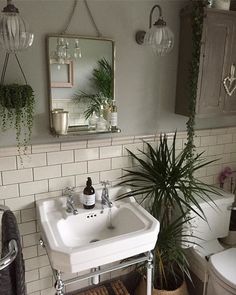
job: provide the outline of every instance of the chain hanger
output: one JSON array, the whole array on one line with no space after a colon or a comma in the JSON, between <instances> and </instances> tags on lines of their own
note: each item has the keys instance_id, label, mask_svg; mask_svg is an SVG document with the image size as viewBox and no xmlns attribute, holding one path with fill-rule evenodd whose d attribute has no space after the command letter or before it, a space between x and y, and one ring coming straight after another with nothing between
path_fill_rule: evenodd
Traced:
<instances>
[{"instance_id":1,"label":"chain hanger","mask_svg":"<svg viewBox=\"0 0 236 295\"><path fill-rule=\"evenodd\" d=\"M71 13L70 14L66 25L64 30L60 33L65 35L70 25L75 13L77 7L79 3L79 0L74 0L74 2ZM98 37L101 37L102 35L98 27L95 22L94 18L87 2L87 0L84 0L85 6L89 16L91 22L96 32Z\"/></svg>"}]
</instances>

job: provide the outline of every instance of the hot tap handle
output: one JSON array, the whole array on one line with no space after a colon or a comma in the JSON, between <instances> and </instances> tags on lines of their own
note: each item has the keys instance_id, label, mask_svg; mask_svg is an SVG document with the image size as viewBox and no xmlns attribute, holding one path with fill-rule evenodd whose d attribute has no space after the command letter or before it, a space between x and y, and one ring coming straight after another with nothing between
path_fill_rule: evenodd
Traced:
<instances>
[{"instance_id":1,"label":"hot tap handle","mask_svg":"<svg viewBox=\"0 0 236 295\"><path fill-rule=\"evenodd\" d=\"M64 190L64 194L72 195L74 192L75 187L66 187Z\"/></svg>"},{"instance_id":2,"label":"hot tap handle","mask_svg":"<svg viewBox=\"0 0 236 295\"><path fill-rule=\"evenodd\" d=\"M106 180L108 181L101 181L101 183L104 187L105 189L109 184L110 186L110 181Z\"/></svg>"}]
</instances>

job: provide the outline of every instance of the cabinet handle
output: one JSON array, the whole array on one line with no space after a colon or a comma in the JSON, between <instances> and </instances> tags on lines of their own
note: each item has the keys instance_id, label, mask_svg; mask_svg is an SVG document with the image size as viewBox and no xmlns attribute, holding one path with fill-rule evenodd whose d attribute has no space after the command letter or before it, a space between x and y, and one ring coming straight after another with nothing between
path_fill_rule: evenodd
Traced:
<instances>
[{"instance_id":1,"label":"cabinet handle","mask_svg":"<svg viewBox=\"0 0 236 295\"><path fill-rule=\"evenodd\" d=\"M234 92L236 89L236 85L235 68L235 64L232 64L231 66L230 75L224 78L223 83L226 93L230 96L232 96Z\"/></svg>"}]
</instances>

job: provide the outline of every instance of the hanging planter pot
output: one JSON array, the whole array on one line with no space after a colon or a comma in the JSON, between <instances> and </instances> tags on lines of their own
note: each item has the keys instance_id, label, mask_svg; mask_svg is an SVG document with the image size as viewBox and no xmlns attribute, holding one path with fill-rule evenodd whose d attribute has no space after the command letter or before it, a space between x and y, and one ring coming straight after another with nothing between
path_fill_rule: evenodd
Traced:
<instances>
[{"instance_id":1,"label":"hanging planter pot","mask_svg":"<svg viewBox=\"0 0 236 295\"><path fill-rule=\"evenodd\" d=\"M16 54L14 55L19 66L25 82L26 83L22 85L18 84L12 84L4 85L4 80L8 62L10 54L6 52L6 55L4 63L1 77L0 90L0 122L1 130L5 131L11 128L15 128L16 132L16 138L18 150L21 155L21 147L23 147L23 152L25 153L29 142L31 138L32 128L33 124L34 106L35 100L34 96L34 92L31 86L27 84L27 81L24 73Z\"/></svg>"},{"instance_id":2,"label":"hanging planter pot","mask_svg":"<svg viewBox=\"0 0 236 295\"><path fill-rule=\"evenodd\" d=\"M9 109L16 109L23 108L29 103L32 98L33 94L33 90L31 86L27 85L11 84L7 85L0 85L0 102L2 107Z\"/></svg>"}]
</instances>

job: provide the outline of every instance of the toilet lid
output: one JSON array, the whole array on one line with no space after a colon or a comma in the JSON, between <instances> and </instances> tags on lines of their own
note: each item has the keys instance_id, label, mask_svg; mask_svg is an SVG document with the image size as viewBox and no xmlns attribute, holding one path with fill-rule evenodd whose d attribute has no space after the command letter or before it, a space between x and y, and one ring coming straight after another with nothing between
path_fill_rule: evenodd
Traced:
<instances>
[{"instance_id":1,"label":"toilet lid","mask_svg":"<svg viewBox=\"0 0 236 295\"><path fill-rule=\"evenodd\" d=\"M236 289L236 248L230 248L219 253L212 255L210 259L211 266L218 277L227 284L231 286L232 288Z\"/></svg>"}]
</instances>

